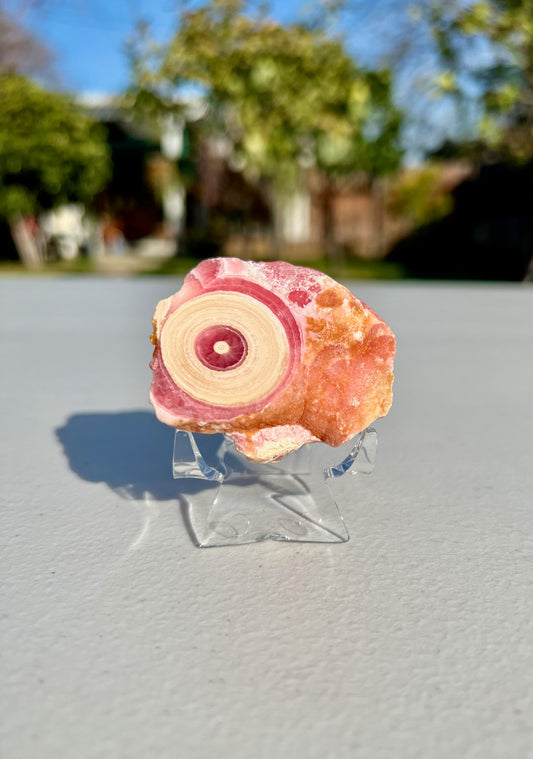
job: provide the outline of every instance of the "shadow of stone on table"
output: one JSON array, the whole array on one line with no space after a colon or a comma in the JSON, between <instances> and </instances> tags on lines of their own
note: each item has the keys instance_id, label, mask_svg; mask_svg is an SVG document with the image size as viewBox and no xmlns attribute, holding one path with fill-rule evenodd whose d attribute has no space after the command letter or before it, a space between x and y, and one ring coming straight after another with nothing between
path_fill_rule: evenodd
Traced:
<instances>
[{"instance_id":1,"label":"shadow of stone on table","mask_svg":"<svg viewBox=\"0 0 533 759\"><path fill-rule=\"evenodd\" d=\"M182 495L197 493L217 486L200 480L174 480L172 473L172 459L174 430L158 421L151 411L125 411L120 412L80 413L69 417L65 424L55 431L73 472L83 479L92 482L104 482L123 498L130 500L143 500L150 498L160 501L180 500L182 511L186 508L186 502ZM213 448L220 443L213 440Z\"/></svg>"},{"instance_id":2,"label":"shadow of stone on table","mask_svg":"<svg viewBox=\"0 0 533 759\"><path fill-rule=\"evenodd\" d=\"M122 411L118 412L81 413L73 414L55 432L73 472L85 481L97 483L103 482L122 498L141 508L143 523L140 533L130 546L130 551L140 547L158 518L158 502L166 501L174 504L179 510L191 541L198 546L214 507L231 512L237 507L247 509L257 502L261 505L274 503L276 515L280 506L292 514L296 511L302 519L310 508L309 499L302 501L302 495L313 496L307 484L301 482L297 471L283 474L277 471L277 465L254 472L252 467L251 476L244 476L235 453L230 451L222 462L220 456L224 436L219 434L195 434L195 440L206 464L218 470L229 465L234 474L225 484L225 494L219 500L219 482L189 478L173 478L172 465L174 430L158 421L151 411ZM329 494L322 476L320 490L314 494L328 501L328 513L333 508L336 520L340 519L337 507ZM318 507L311 496L313 514ZM323 461L317 471L323 473Z\"/></svg>"}]
</instances>

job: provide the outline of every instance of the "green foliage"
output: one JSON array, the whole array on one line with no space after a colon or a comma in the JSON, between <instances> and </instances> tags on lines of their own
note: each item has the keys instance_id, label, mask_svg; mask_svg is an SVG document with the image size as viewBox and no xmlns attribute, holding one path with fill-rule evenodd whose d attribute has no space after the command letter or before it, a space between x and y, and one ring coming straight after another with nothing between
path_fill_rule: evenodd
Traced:
<instances>
[{"instance_id":1,"label":"green foliage","mask_svg":"<svg viewBox=\"0 0 533 759\"><path fill-rule=\"evenodd\" d=\"M483 92L479 104L482 111L480 122L480 136L493 148L498 144L503 154L519 160L529 160L533 154L533 0L482 0L466 3L461 0L441 0L431 3L425 17L431 28L436 45L446 70L440 78L441 91L447 91L443 84L455 83L454 94L463 95L468 91L472 92L472 84ZM472 45L474 41L482 44L483 56L472 56Z\"/></svg>"},{"instance_id":2,"label":"green foliage","mask_svg":"<svg viewBox=\"0 0 533 759\"><path fill-rule=\"evenodd\" d=\"M427 224L450 213L453 207L453 201L450 194L442 187L442 173L437 165L427 165L422 168L404 172L397 177L390 189L388 205L390 212L409 219L417 227Z\"/></svg>"},{"instance_id":3,"label":"green foliage","mask_svg":"<svg viewBox=\"0 0 533 759\"><path fill-rule=\"evenodd\" d=\"M457 91L457 79L454 73L448 70L449 71L444 71L439 74L436 79L436 83L438 90L438 94L441 95L447 93L452 93Z\"/></svg>"},{"instance_id":4,"label":"green foliage","mask_svg":"<svg viewBox=\"0 0 533 759\"><path fill-rule=\"evenodd\" d=\"M103 130L85 115L64 96L46 91L23 77L12 75L0 75L0 208L0 216L10 220L18 215L31 214L71 201L89 202L102 187L108 175L109 157Z\"/></svg>"},{"instance_id":5,"label":"green foliage","mask_svg":"<svg viewBox=\"0 0 533 759\"><path fill-rule=\"evenodd\" d=\"M397 143L401 116L392 103L389 71L362 71L347 54L339 41L330 38L322 31L295 24L282 26L264 17L253 18L244 14L239 0L212 0L209 4L183 14L178 31L163 55L158 51L157 65L149 64L145 54L138 54L136 69L140 101L161 102L167 97L169 104L175 102L174 96L192 85L208 99L210 109L207 120L214 132L224 131L231 141L234 155L249 174L264 177L283 187L296 184L303 167L313 165L329 176L360 170L379 174L394 170L402 157Z\"/></svg>"},{"instance_id":6,"label":"green foliage","mask_svg":"<svg viewBox=\"0 0 533 759\"><path fill-rule=\"evenodd\" d=\"M489 31L491 22L492 10L489 3L484 1L476 2L469 6L465 7L458 17L456 22L458 28L463 34L471 36Z\"/></svg>"}]
</instances>

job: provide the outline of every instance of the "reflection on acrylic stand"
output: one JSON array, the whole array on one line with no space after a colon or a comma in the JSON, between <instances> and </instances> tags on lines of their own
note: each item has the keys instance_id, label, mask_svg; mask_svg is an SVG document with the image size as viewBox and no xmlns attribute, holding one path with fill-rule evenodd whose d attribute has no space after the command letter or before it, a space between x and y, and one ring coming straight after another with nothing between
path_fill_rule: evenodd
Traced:
<instances>
[{"instance_id":1,"label":"reflection on acrylic stand","mask_svg":"<svg viewBox=\"0 0 533 759\"><path fill-rule=\"evenodd\" d=\"M237 453L231 441L225 435L208 435L177 431L174 440L173 478L192 478L203 481L204 486L187 497L189 527L200 547L243 544L268 540L330 543L347 541L349 536L335 500L331 485L337 477L372 473L377 445L377 432L371 426L338 449L318 443L308 445L274 463L258 465Z\"/></svg>"}]
</instances>

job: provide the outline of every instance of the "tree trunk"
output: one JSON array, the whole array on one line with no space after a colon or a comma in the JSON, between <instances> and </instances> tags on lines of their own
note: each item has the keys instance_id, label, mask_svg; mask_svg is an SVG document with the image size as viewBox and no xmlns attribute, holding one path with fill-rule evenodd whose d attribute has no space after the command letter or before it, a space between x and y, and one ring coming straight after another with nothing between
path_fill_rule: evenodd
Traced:
<instances>
[{"instance_id":1,"label":"tree trunk","mask_svg":"<svg viewBox=\"0 0 533 759\"><path fill-rule=\"evenodd\" d=\"M280 260L282 251L282 247L284 239L283 232L283 195L276 187L271 187L269 194L271 214L271 233L270 237L271 257L274 260Z\"/></svg>"},{"instance_id":2,"label":"tree trunk","mask_svg":"<svg viewBox=\"0 0 533 759\"><path fill-rule=\"evenodd\" d=\"M335 237L334 209L333 204L335 196L335 184L329 177L325 176L323 180L321 196L322 224L322 245L324 253L331 266L333 273L339 273L343 262L342 249L337 243Z\"/></svg>"},{"instance_id":3,"label":"tree trunk","mask_svg":"<svg viewBox=\"0 0 533 759\"><path fill-rule=\"evenodd\" d=\"M382 258L385 253L385 246L386 242L385 235L385 223L386 191L385 180L374 176L371 181L372 211L372 248L373 256L377 258Z\"/></svg>"},{"instance_id":4,"label":"tree trunk","mask_svg":"<svg viewBox=\"0 0 533 759\"><path fill-rule=\"evenodd\" d=\"M43 258L36 241L29 228L26 220L22 217L17 217L14 221L10 223L10 229L13 241L23 264L28 268L35 268L39 266L43 263Z\"/></svg>"}]
</instances>

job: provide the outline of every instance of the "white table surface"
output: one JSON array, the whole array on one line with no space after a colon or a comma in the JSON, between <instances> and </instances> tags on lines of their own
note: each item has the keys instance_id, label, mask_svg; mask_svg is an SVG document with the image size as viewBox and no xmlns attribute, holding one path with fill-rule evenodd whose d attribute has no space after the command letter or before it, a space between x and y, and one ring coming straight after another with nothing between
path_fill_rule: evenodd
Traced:
<instances>
[{"instance_id":1,"label":"white table surface","mask_svg":"<svg viewBox=\"0 0 533 759\"><path fill-rule=\"evenodd\" d=\"M171 758L388 759L520 759L533 756L533 287L525 285L469 285L349 283L353 290L389 322L399 337L394 409L377 424L380 440L376 470L369 478L342 478L343 511L352 540L336 545L265 543L238 547L199 549L192 544L173 495L177 486L170 478L172 431L155 421L148 402L151 317L156 301L178 289L178 280L162 279L11 279L1 280L2 570L2 648L0 754L5 759Z\"/></svg>"}]
</instances>

